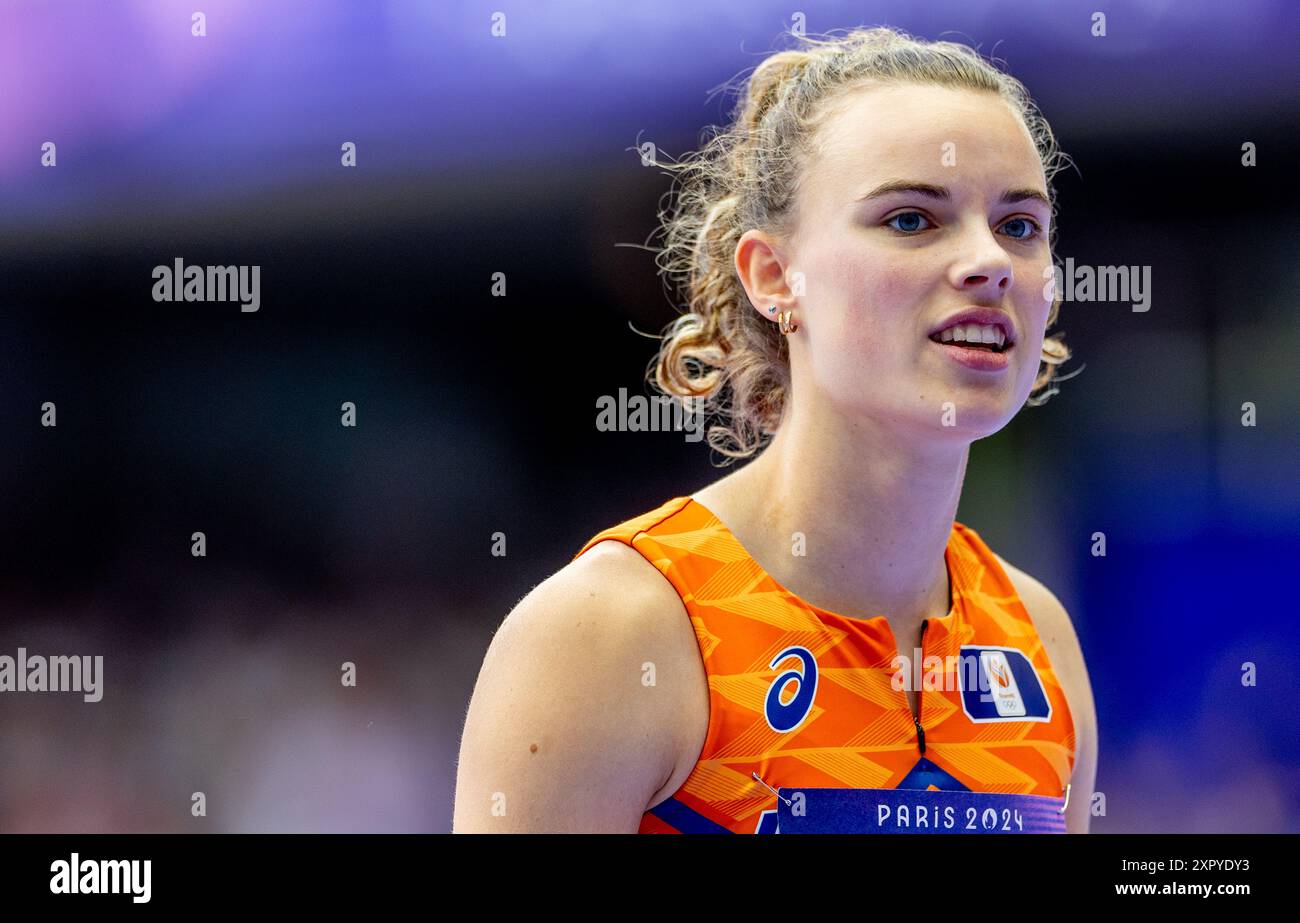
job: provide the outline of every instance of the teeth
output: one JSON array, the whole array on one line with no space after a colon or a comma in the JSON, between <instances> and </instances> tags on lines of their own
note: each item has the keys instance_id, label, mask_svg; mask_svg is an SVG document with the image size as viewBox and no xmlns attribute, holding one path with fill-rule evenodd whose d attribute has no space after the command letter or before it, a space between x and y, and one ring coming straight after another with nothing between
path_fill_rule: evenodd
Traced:
<instances>
[{"instance_id":1,"label":"teeth","mask_svg":"<svg viewBox=\"0 0 1300 923\"><path fill-rule=\"evenodd\" d=\"M1005 336L1001 328L996 325L967 324L963 325L959 324L946 329L939 334L939 341L944 342L958 342L991 344L1001 347L1005 344Z\"/></svg>"}]
</instances>

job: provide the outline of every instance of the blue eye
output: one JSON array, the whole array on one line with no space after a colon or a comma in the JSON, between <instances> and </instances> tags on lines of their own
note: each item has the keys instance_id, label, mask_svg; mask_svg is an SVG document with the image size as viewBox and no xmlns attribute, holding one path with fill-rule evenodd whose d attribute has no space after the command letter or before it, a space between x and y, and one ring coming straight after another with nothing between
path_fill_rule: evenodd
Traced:
<instances>
[{"instance_id":1,"label":"blue eye","mask_svg":"<svg viewBox=\"0 0 1300 923\"><path fill-rule=\"evenodd\" d=\"M1027 218L1015 218L1007 222L1002 226L1006 227L1013 224L1023 224L1029 226L1030 231L1022 236L1020 235L1012 235L1013 239L1022 240L1028 240L1032 239L1040 234L1042 229L1037 222Z\"/></svg>"},{"instance_id":2,"label":"blue eye","mask_svg":"<svg viewBox=\"0 0 1300 923\"><path fill-rule=\"evenodd\" d=\"M900 232L906 236L913 236L926 228L916 226L916 221L930 222L922 213L915 211L909 211L897 214L886 221L886 225ZM1024 225L1028 228L1024 234L1014 233L1008 235L1014 240L1031 240L1041 235L1043 229L1037 222L1029 218L1015 218L1006 222L1003 227L1014 225ZM894 223L904 219L907 219L907 226L899 226Z\"/></svg>"},{"instance_id":3,"label":"blue eye","mask_svg":"<svg viewBox=\"0 0 1300 923\"><path fill-rule=\"evenodd\" d=\"M922 229L913 227L909 228L896 227L893 222L903 218L918 218L922 220L929 221L921 213L914 211L904 212L894 216L886 221L887 225L906 234L911 234Z\"/></svg>"}]
</instances>

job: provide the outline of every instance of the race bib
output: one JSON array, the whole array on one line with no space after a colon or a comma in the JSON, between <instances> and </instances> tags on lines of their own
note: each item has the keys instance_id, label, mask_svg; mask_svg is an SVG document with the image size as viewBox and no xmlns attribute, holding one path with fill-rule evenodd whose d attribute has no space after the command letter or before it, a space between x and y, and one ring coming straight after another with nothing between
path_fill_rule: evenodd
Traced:
<instances>
[{"instance_id":1,"label":"race bib","mask_svg":"<svg viewBox=\"0 0 1300 923\"><path fill-rule=\"evenodd\" d=\"M786 834L809 833L1066 833L1065 815L1061 811L1065 799L1042 796L940 790L811 788L779 790L777 833Z\"/></svg>"}]
</instances>

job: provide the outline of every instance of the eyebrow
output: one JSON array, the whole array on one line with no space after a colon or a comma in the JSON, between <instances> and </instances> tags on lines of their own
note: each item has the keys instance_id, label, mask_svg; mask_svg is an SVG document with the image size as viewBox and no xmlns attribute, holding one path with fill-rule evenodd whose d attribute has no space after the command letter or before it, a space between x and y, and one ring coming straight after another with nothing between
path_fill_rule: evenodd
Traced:
<instances>
[{"instance_id":1,"label":"eyebrow","mask_svg":"<svg viewBox=\"0 0 1300 923\"><path fill-rule=\"evenodd\" d=\"M857 201L866 201L898 193L909 193L947 202L951 200L951 194L946 187L905 180L893 180L884 183L869 192L857 197ZM1045 194L1035 189L1030 188L1016 189L1012 188L1004 191L998 200L998 204L1012 204L1024 201L1037 201L1050 211L1053 205Z\"/></svg>"}]
</instances>

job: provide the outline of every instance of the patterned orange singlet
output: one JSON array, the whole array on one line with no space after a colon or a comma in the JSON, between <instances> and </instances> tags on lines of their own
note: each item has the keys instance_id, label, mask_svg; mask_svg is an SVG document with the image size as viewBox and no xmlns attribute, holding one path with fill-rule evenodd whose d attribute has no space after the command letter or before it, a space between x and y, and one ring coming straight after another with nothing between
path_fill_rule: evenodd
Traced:
<instances>
[{"instance_id":1,"label":"patterned orange singlet","mask_svg":"<svg viewBox=\"0 0 1300 923\"><path fill-rule=\"evenodd\" d=\"M691 619L707 676L710 704L707 737L693 770L673 795L642 816L642 833L995 832L1065 832L1063 808L1076 754L1070 708L1032 621L1001 565L974 530L955 522L945 552L953 601L949 615L922 623L922 663L898 648L886 617L852 618L812 606L783 588L758 565L720 519L691 497L676 497L657 509L600 532L583 545L580 555L602 540L618 540L637 550L671 582ZM919 721L913 718L901 682L919 690Z\"/></svg>"}]
</instances>

